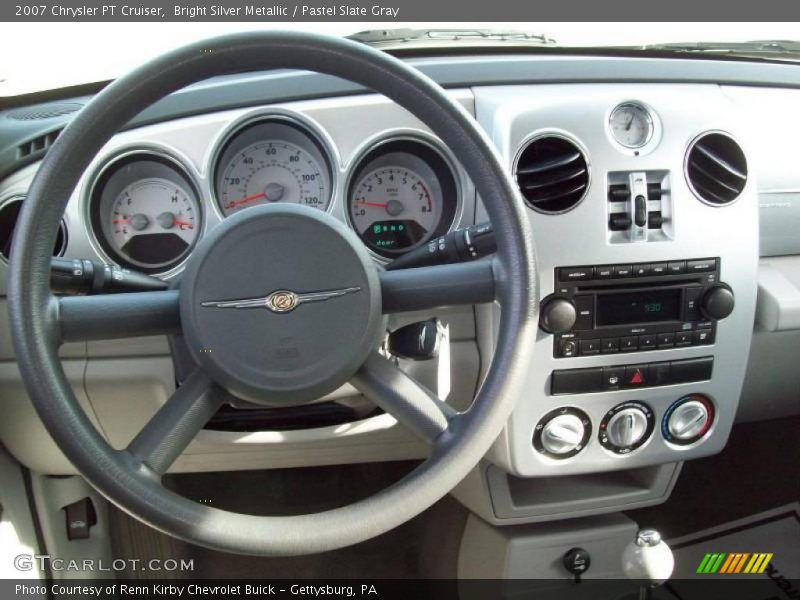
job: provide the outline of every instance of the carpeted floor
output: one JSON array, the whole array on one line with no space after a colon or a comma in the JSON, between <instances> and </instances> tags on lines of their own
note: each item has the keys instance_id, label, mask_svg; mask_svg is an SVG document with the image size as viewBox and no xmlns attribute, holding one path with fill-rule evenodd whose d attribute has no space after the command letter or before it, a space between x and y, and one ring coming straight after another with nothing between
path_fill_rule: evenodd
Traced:
<instances>
[{"instance_id":1,"label":"carpeted floor","mask_svg":"<svg viewBox=\"0 0 800 600\"><path fill-rule=\"evenodd\" d=\"M348 548L317 555L287 558L266 558L234 555L213 551L170 538L134 520L115 508L111 509L112 548L115 558L153 558L194 559L194 571L182 576L209 578L363 578L386 579L417 578L454 578L456 574L457 553L467 514L466 510L449 495L420 516L382 536ZM265 471L198 474L169 476L166 483L170 488L187 497L221 508L249 514L280 515L309 513L340 506L370 495L392 484L413 468L416 464L403 462ZM144 574L132 571L119 576L133 579ZM165 574L165 577L174 577L179 574Z\"/></svg>"},{"instance_id":2,"label":"carpeted floor","mask_svg":"<svg viewBox=\"0 0 800 600\"><path fill-rule=\"evenodd\" d=\"M183 576L214 578L245 577L281 578L455 578L459 544L468 512L454 499L447 497L414 520L378 538L342 550L305 557L283 558L242 557L208 550L162 535L112 507L111 512L112 547L116 558L193 558L196 570ZM643 527L655 527L669 540L800 501L800 418L736 426L725 452L717 456L686 463L670 500L663 505L627 513ZM282 470L181 475L166 477L166 485L184 496L219 507L249 514L278 515L308 513L347 504L389 486L414 467L414 463L379 463L371 464ZM141 573L131 572L121 576L135 578Z\"/></svg>"}]
</instances>

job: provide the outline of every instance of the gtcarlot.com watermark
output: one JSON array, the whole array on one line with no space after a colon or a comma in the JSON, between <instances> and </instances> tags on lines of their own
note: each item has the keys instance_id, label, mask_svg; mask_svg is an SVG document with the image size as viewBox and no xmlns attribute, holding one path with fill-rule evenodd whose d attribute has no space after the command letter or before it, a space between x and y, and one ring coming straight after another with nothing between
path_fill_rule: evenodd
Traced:
<instances>
[{"instance_id":1,"label":"gtcarlot.com watermark","mask_svg":"<svg viewBox=\"0 0 800 600\"><path fill-rule=\"evenodd\" d=\"M19 554L14 559L14 567L19 571L29 571L36 569L43 571L59 572L68 571L93 572L121 572L140 571L165 572L194 571L194 559L115 559L107 562L101 559L64 559L53 557L49 555L31 554Z\"/></svg>"}]
</instances>

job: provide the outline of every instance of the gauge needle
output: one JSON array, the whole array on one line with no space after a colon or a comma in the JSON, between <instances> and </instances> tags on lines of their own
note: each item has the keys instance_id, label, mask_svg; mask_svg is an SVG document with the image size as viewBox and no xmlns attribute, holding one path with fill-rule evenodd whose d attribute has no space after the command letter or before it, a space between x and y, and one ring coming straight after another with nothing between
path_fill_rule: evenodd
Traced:
<instances>
[{"instance_id":1,"label":"gauge needle","mask_svg":"<svg viewBox=\"0 0 800 600\"><path fill-rule=\"evenodd\" d=\"M631 115L631 117L626 127L625 128L626 131L630 130L632 123L634 119L634 115Z\"/></svg>"},{"instance_id":2,"label":"gauge needle","mask_svg":"<svg viewBox=\"0 0 800 600\"><path fill-rule=\"evenodd\" d=\"M227 208L232 208L239 205L248 203L262 198L266 198L266 192L261 192L263 193L256 194L242 198L230 201Z\"/></svg>"},{"instance_id":3,"label":"gauge needle","mask_svg":"<svg viewBox=\"0 0 800 600\"><path fill-rule=\"evenodd\" d=\"M385 203L371 202L365 200L361 200L360 203L361 204L368 206L380 208L387 208L389 202Z\"/></svg>"},{"instance_id":4,"label":"gauge needle","mask_svg":"<svg viewBox=\"0 0 800 600\"><path fill-rule=\"evenodd\" d=\"M193 228L193 223L177 219L176 219L172 222L176 225L180 226L184 226L191 229Z\"/></svg>"}]
</instances>

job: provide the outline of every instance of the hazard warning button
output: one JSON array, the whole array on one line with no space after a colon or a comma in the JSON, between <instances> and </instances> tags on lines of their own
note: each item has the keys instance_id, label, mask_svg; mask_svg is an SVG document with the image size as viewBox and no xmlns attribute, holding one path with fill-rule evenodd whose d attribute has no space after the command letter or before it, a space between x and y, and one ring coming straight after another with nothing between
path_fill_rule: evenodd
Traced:
<instances>
[{"instance_id":1,"label":"hazard warning button","mask_svg":"<svg viewBox=\"0 0 800 600\"><path fill-rule=\"evenodd\" d=\"M627 387L637 387L649 385L649 365L645 364L638 365L626 366L624 384Z\"/></svg>"}]
</instances>

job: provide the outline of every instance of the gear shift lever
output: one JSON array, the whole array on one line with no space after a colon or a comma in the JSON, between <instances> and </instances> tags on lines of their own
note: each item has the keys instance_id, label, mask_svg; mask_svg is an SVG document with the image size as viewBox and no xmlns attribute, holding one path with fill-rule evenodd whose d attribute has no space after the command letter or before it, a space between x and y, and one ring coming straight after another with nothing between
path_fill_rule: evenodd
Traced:
<instances>
[{"instance_id":1,"label":"gear shift lever","mask_svg":"<svg viewBox=\"0 0 800 600\"><path fill-rule=\"evenodd\" d=\"M653 529L642 529L637 534L636 539L627 546L623 552L622 559L622 567L624 572L629 579L643 582L639 592L639 600L650 600L653 589L668 580L674 570L674 556L668 545L663 541L659 532Z\"/></svg>"}]
</instances>

